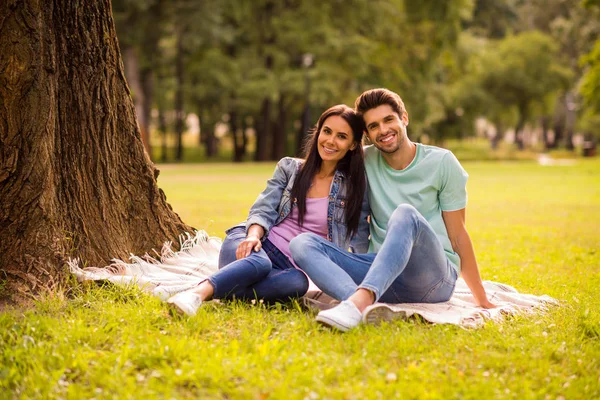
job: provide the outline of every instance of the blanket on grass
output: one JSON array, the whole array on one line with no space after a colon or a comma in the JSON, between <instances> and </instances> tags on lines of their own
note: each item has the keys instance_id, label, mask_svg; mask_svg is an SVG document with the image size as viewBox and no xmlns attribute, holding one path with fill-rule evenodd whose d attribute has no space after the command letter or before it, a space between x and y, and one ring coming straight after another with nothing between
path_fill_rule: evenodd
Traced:
<instances>
[{"instance_id":1,"label":"blanket on grass","mask_svg":"<svg viewBox=\"0 0 600 400\"><path fill-rule=\"evenodd\" d=\"M108 281L118 285L138 285L141 289L154 295L165 301L174 294L194 287L211 274L218 270L218 256L221 245L221 239L209 236L203 231L199 231L194 235L184 235L180 237L180 250L176 252L172 250L172 242L165 243L160 253L156 253L154 257L149 255L139 256L131 255L129 263L116 259L112 260L112 264L103 268L91 267L81 267L77 259L69 261L70 271L81 281ZM416 303L391 304L377 303L369 307L362 316L365 323L376 323L400 318L405 319L418 314L427 322L453 324L465 327L479 327L487 320L502 321L506 316L520 313L531 313L546 310L549 305L557 305L558 301L546 295L539 296L519 293L515 288L501 283L484 281L483 284L490 301L499 306L495 309L487 310L477 307L473 296L463 280L459 278L454 294L448 302L434 304ZM338 301L328 296L311 283L309 291L303 298L304 304L314 309L321 310L333 307Z\"/></svg>"}]
</instances>

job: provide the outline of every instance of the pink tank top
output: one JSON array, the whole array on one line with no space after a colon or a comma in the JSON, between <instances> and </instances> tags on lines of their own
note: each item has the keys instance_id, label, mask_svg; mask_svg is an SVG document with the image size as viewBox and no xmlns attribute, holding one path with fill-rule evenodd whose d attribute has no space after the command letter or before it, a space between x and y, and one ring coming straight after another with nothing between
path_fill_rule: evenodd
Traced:
<instances>
[{"instance_id":1,"label":"pink tank top","mask_svg":"<svg viewBox=\"0 0 600 400\"><path fill-rule=\"evenodd\" d=\"M327 215L328 203L328 197L322 198L306 198L306 211L303 222L303 226L298 225L298 208L294 207L288 216L279 224L271 229L268 238L270 242L274 245L293 262L289 248L289 244L292 239L302 233L309 232L315 233L322 237L326 238L328 233Z\"/></svg>"}]
</instances>

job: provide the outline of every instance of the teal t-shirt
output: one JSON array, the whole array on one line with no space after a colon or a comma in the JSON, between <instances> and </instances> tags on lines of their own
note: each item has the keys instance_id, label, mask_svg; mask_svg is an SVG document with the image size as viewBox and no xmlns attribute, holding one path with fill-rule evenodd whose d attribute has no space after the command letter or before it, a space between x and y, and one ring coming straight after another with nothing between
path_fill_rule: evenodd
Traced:
<instances>
[{"instance_id":1,"label":"teal t-shirt","mask_svg":"<svg viewBox=\"0 0 600 400\"><path fill-rule=\"evenodd\" d=\"M465 208L467 203L466 183L468 175L456 158L449 150L417 143L415 159L403 170L396 170L390 167L378 149L371 145L365 148L365 165L368 179L371 214L370 230L371 238L369 252L377 252L381 246L385 237L389 218L399 204L409 204L416 208L431 226L442 244L448 259L460 273L460 257L453 251L442 216L442 211L455 211Z\"/></svg>"}]
</instances>

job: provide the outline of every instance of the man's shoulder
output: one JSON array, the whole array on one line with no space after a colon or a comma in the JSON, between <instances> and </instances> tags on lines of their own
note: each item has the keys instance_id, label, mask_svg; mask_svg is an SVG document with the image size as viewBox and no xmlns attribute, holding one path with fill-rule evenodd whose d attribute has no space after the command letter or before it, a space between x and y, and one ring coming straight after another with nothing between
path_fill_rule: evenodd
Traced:
<instances>
[{"instance_id":1,"label":"man's shoulder","mask_svg":"<svg viewBox=\"0 0 600 400\"><path fill-rule=\"evenodd\" d=\"M421 147L421 151L424 157L438 158L439 159L443 158L451 154L453 154L450 150L443 148L431 145L424 145L426 144L417 143L417 145Z\"/></svg>"}]
</instances>

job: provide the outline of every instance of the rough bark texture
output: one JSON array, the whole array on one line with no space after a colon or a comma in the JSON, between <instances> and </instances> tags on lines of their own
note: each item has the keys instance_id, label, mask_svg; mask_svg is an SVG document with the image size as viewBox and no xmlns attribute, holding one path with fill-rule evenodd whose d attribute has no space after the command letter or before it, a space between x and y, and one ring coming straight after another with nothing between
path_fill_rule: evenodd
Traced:
<instances>
[{"instance_id":1,"label":"rough bark texture","mask_svg":"<svg viewBox=\"0 0 600 400\"><path fill-rule=\"evenodd\" d=\"M0 255L1 279L5 281L3 295L16 299L57 286L65 275L65 261L70 257L78 257L92 265L106 265L112 257L127 257L129 253L142 254L191 229L172 211L155 179L158 172L145 154L136 120L134 107L125 79L109 1L30 1L6 0L0 3Z\"/></svg>"}]
</instances>

